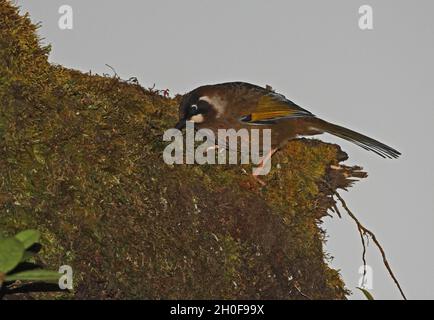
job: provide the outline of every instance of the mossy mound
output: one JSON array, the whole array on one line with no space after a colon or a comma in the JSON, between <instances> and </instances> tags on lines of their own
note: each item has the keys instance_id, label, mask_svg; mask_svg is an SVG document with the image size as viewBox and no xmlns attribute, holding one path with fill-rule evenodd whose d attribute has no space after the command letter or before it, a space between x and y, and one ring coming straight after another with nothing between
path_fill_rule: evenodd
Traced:
<instances>
[{"instance_id":1,"label":"mossy mound","mask_svg":"<svg viewBox=\"0 0 434 320\"><path fill-rule=\"evenodd\" d=\"M343 171L350 175L359 168L334 171L329 167L345 159L345 154L336 146L312 140L293 141L275 157L272 171L265 179L268 185L261 190L250 175L242 174L241 166L210 166L166 165L162 158L163 148L162 133L176 122L178 99L165 98L131 81L123 81L115 77L92 75L48 64L49 47L42 47L27 16L19 16L17 9L7 1L0 0L0 213L1 231L8 235L27 228L39 229L43 235L39 264L54 269L68 263L74 270L75 289L69 293L24 293L19 298L131 298L164 299L168 298L343 299L347 293L337 271L329 268L323 251L324 233L320 226L321 220L334 205L330 190L322 182L327 181L333 188L349 186L350 181L344 177Z\"/></svg>"}]
</instances>

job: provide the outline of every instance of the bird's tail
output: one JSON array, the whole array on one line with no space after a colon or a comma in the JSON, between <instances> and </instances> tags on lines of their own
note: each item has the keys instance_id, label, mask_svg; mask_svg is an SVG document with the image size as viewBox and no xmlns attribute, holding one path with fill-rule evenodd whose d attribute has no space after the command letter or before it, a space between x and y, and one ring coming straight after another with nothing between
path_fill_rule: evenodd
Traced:
<instances>
[{"instance_id":1,"label":"bird's tail","mask_svg":"<svg viewBox=\"0 0 434 320\"><path fill-rule=\"evenodd\" d=\"M351 142L363 148L374 152L384 158L398 158L401 154L400 152L378 141L364 135L341 126L336 125L317 118L316 117L312 124L314 128L320 131L329 133Z\"/></svg>"}]
</instances>

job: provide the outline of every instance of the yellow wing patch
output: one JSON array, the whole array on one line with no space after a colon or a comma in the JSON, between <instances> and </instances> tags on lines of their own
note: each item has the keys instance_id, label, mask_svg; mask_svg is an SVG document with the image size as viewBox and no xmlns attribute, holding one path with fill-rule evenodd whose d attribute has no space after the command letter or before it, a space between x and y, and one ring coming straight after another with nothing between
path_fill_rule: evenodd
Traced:
<instances>
[{"instance_id":1,"label":"yellow wing patch","mask_svg":"<svg viewBox=\"0 0 434 320\"><path fill-rule=\"evenodd\" d=\"M270 112L255 112L251 114L251 122L263 120L268 120L276 118L286 117L291 115L291 112L285 111L272 111Z\"/></svg>"},{"instance_id":2,"label":"yellow wing patch","mask_svg":"<svg viewBox=\"0 0 434 320\"><path fill-rule=\"evenodd\" d=\"M251 122L267 120L271 120L280 118L305 117L314 116L310 112L294 104L290 101L286 99L282 96L273 94L274 95L266 95L261 98L258 103L257 107L255 111L251 113Z\"/></svg>"}]
</instances>

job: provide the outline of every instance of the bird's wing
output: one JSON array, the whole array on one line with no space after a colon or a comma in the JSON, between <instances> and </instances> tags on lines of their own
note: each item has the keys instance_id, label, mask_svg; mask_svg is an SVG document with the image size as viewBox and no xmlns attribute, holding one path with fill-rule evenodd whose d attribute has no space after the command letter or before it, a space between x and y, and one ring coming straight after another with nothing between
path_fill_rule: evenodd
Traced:
<instances>
[{"instance_id":1,"label":"bird's wing","mask_svg":"<svg viewBox=\"0 0 434 320\"><path fill-rule=\"evenodd\" d=\"M249 114L245 115L240 118L241 121L253 124L268 124L273 123L280 119L287 119L305 117L315 117L312 113L300 107L291 101L287 99L282 95L275 93L271 93L261 97L258 101L256 108Z\"/></svg>"}]
</instances>

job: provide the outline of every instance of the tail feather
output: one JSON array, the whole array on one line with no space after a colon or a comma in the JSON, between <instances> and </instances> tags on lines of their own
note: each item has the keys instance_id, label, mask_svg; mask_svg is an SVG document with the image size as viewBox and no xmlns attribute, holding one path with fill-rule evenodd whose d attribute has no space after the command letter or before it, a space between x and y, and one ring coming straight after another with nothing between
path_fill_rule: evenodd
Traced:
<instances>
[{"instance_id":1,"label":"tail feather","mask_svg":"<svg viewBox=\"0 0 434 320\"><path fill-rule=\"evenodd\" d=\"M341 126L336 125L317 118L316 117L315 127L320 130L331 134L351 142L365 149L373 152L384 158L397 158L402 154L393 148L382 143L376 140Z\"/></svg>"}]
</instances>

